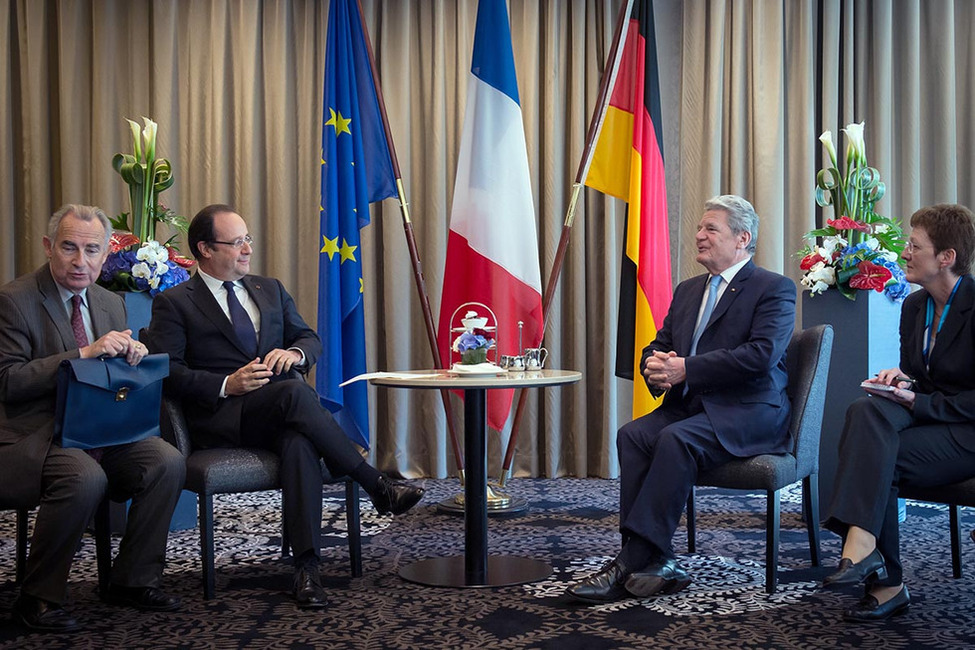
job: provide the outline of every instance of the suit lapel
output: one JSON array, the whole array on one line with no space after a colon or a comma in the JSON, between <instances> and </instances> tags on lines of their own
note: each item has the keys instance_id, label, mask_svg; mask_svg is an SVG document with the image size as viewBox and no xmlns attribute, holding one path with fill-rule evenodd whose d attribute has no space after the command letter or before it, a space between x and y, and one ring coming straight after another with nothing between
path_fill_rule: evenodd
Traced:
<instances>
[{"instance_id":1,"label":"suit lapel","mask_svg":"<svg viewBox=\"0 0 975 650\"><path fill-rule=\"evenodd\" d=\"M97 291L97 289L93 286L87 290L87 298L93 334L96 339L113 330L105 295ZM137 337L139 332L133 332L133 337Z\"/></svg>"},{"instance_id":2,"label":"suit lapel","mask_svg":"<svg viewBox=\"0 0 975 650\"><path fill-rule=\"evenodd\" d=\"M70 350L78 347L73 334L68 316L55 282L51 274L49 265L45 265L38 273L37 278L39 292L43 295L42 303L52 321L55 325L62 342L63 349Z\"/></svg>"},{"instance_id":3,"label":"suit lapel","mask_svg":"<svg viewBox=\"0 0 975 650\"><path fill-rule=\"evenodd\" d=\"M690 349L701 303L704 299L704 294L707 289L709 275L705 274L688 281L693 283L688 295L697 299L686 301L679 307L680 311L675 321L675 330L680 332L676 347L679 354L688 354Z\"/></svg>"},{"instance_id":4,"label":"suit lapel","mask_svg":"<svg viewBox=\"0 0 975 650\"><path fill-rule=\"evenodd\" d=\"M249 357L251 353L243 348L234 331L232 324L213 294L199 275L194 275L188 284L188 295L190 299L199 310L228 340L244 354Z\"/></svg>"},{"instance_id":5,"label":"suit lapel","mask_svg":"<svg viewBox=\"0 0 975 650\"><path fill-rule=\"evenodd\" d=\"M750 261L740 269L722 295L715 307L708 322L706 329L710 327L720 319L738 297L744 291L747 282L753 272L755 267L753 262Z\"/></svg>"},{"instance_id":6,"label":"suit lapel","mask_svg":"<svg viewBox=\"0 0 975 650\"><path fill-rule=\"evenodd\" d=\"M969 276L964 276L952 301L948 314L940 331L937 335L935 347L930 356L929 365L933 365L940 360L942 353L950 355L952 344L971 317L971 313L975 299L975 281ZM922 339L923 333L924 321L922 319L921 323ZM934 323L933 328L938 326Z\"/></svg>"},{"instance_id":7,"label":"suit lapel","mask_svg":"<svg viewBox=\"0 0 975 650\"><path fill-rule=\"evenodd\" d=\"M272 349L276 347L272 342L268 340L271 335L270 328L265 325L269 322L269 314L273 307L261 281L253 276L245 276L242 280L243 285L256 305L261 315L261 326L258 335L258 348L259 352Z\"/></svg>"}]
</instances>

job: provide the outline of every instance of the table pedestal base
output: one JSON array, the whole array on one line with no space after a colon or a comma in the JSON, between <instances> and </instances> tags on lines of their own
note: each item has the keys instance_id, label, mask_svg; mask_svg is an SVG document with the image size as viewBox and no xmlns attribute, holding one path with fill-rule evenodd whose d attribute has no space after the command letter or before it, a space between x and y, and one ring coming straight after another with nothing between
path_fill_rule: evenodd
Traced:
<instances>
[{"instance_id":1,"label":"table pedestal base","mask_svg":"<svg viewBox=\"0 0 975 650\"><path fill-rule=\"evenodd\" d=\"M430 586L471 588L509 586L534 582L547 578L552 572L551 566L545 562L528 558L513 556L488 556L486 580L482 583L468 584L465 574L465 556L451 556L419 560L400 569L399 574L404 580Z\"/></svg>"},{"instance_id":2,"label":"table pedestal base","mask_svg":"<svg viewBox=\"0 0 975 650\"><path fill-rule=\"evenodd\" d=\"M528 503L526 499L519 497L511 497L509 501L503 506L494 507L489 503L487 507L487 513L489 517L502 516L509 516L523 513L528 510ZM456 497L449 497L437 503L437 511L441 513L463 516L465 512L464 505L457 502Z\"/></svg>"}]
</instances>

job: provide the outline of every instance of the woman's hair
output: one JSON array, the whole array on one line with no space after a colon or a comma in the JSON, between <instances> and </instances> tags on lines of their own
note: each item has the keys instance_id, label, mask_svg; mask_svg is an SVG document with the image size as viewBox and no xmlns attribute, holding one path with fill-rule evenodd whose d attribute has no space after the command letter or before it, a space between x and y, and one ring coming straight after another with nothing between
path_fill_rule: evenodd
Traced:
<instances>
[{"instance_id":1,"label":"woman's hair","mask_svg":"<svg viewBox=\"0 0 975 650\"><path fill-rule=\"evenodd\" d=\"M912 215L910 222L911 228L922 227L934 246L936 254L948 249L955 249L956 258L951 270L958 275L970 274L975 260L975 216L970 209L962 205L944 203L921 208Z\"/></svg>"}]
</instances>

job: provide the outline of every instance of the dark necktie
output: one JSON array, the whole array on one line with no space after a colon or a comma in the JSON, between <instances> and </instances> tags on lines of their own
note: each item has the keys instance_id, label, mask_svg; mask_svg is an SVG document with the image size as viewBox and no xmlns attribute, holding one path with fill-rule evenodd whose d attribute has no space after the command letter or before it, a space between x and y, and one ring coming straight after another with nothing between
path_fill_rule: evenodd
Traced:
<instances>
[{"instance_id":1,"label":"dark necktie","mask_svg":"<svg viewBox=\"0 0 975 650\"><path fill-rule=\"evenodd\" d=\"M85 328L81 308L82 297L76 294L72 296L71 300L72 304L71 325L74 337L79 349L89 345L89 340Z\"/></svg>"},{"instance_id":2,"label":"dark necktie","mask_svg":"<svg viewBox=\"0 0 975 650\"><path fill-rule=\"evenodd\" d=\"M256 334L253 323L246 311L235 294L233 281L224 281L223 286L227 292L227 302L232 324L236 335L245 350L252 358L257 356L258 347Z\"/></svg>"}]
</instances>

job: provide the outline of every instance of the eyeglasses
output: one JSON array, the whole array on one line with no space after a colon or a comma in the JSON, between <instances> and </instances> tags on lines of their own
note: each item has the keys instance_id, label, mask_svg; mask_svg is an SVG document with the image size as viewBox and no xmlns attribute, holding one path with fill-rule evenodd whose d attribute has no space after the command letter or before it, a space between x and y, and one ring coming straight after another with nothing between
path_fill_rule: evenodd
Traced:
<instances>
[{"instance_id":1,"label":"eyeglasses","mask_svg":"<svg viewBox=\"0 0 975 650\"><path fill-rule=\"evenodd\" d=\"M924 249L924 247L916 244L910 241L909 241L904 245L904 250L912 253Z\"/></svg>"},{"instance_id":2,"label":"eyeglasses","mask_svg":"<svg viewBox=\"0 0 975 650\"><path fill-rule=\"evenodd\" d=\"M251 235L247 234L242 238L238 238L233 241L220 241L214 240L209 243L214 244L221 244L231 246L236 249L241 249L246 244L251 246L254 244L254 240Z\"/></svg>"}]
</instances>

